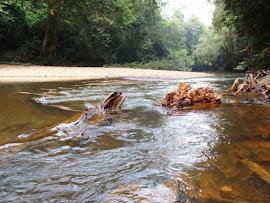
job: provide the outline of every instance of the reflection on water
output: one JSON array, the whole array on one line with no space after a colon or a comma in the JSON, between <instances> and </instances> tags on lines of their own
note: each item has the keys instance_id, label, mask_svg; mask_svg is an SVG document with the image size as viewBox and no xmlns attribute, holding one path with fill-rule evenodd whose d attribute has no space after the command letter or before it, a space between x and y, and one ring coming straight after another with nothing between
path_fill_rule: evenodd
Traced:
<instances>
[{"instance_id":1,"label":"reflection on water","mask_svg":"<svg viewBox=\"0 0 270 203\"><path fill-rule=\"evenodd\" d=\"M71 83L59 83L0 85L1 94L0 107L0 134L1 138L0 153L0 198L2 202L17 201L89 202L172 202L176 199L180 202L194 202L217 201L232 202L236 201L249 202L267 202L270 198L270 188L266 173L264 178L257 164L270 173L270 141L268 136L270 132L270 106L247 103L240 99L240 104L231 104L232 98L224 98L224 104L199 106L177 112L173 110L157 106L157 100L161 99L164 94L176 88L178 81L138 81L130 80L96 81L90 81ZM65 124L78 118L76 110L82 110L104 99L112 91L122 91L127 98L123 106L123 110L105 116L97 117L84 128L85 133L81 136L74 123ZM209 78L186 80L196 87L209 85L218 91L228 88L233 81L235 77ZM46 104L37 103L35 99L45 95Z\"/></svg>"}]
</instances>

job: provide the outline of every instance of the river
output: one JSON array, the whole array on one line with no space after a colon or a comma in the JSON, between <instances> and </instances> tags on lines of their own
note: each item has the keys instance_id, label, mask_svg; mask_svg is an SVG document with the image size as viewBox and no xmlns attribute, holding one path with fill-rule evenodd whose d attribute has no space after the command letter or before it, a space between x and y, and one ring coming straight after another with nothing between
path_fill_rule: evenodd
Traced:
<instances>
[{"instance_id":1,"label":"river","mask_svg":"<svg viewBox=\"0 0 270 203\"><path fill-rule=\"evenodd\" d=\"M175 202L209 202L213 201L236 202L270 202L270 185L260 172L260 168L251 169L255 166L260 166L270 173L270 104L264 104L262 96L254 101L245 99L243 94L239 98L225 97L220 105L206 105L178 111L162 107L157 105L164 95L177 87L180 80L150 80L121 79L117 80L99 80L68 82L0 84L0 202ZM121 111L112 113L89 123L83 136L77 137L73 132L73 123L67 124L85 109L103 100L111 91L121 91L126 98ZM232 86L235 75L219 75L213 78L185 79L180 81L190 83L192 87L212 86L217 93ZM239 100L239 104L231 104L234 99Z\"/></svg>"}]
</instances>

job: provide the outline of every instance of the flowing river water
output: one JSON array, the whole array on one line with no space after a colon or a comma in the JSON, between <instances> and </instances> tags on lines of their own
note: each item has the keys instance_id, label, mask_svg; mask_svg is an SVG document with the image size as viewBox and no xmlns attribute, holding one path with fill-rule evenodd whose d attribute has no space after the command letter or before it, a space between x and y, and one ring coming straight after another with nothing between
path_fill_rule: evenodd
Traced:
<instances>
[{"instance_id":1,"label":"flowing river water","mask_svg":"<svg viewBox=\"0 0 270 203\"><path fill-rule=\"evenodd\" d=\"M194 87L212 86L215 91L219 92L231 86L235 76L224 75L216 77L185 80L139 80L129 79L70 82L0 84L0 202L162 202L270 202L270 194L269 176L270 170L270 105L262 102L263 97L247 100L243 94L238 98L224 97L220 105L203 105L178 111L158 106L158 103L166 93L176 88L179 82L188 82ZM103 100L111 91L121 91L127 98L121 110L96 119L89 123L83 136L79 137L73 131L74 123L81 111ZM234 99L239 100L239 104L231 104Z\"/></svg>"}]
</instances>

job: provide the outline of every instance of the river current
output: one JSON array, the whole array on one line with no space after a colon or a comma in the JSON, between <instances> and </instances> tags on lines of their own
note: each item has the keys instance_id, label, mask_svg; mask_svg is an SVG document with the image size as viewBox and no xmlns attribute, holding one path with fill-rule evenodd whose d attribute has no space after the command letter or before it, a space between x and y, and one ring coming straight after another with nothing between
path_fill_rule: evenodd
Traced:
<instances>
[{"instance_id":1,"label":"river current","mask_svg":"<svg viewBox=\"0 0 270 203\"><path fill-rule=\"evenodd\" d=\"M263 97L247 98L245 94L238 97L224 97L221 104L192 107L178 111L158 106L158 103L166 93L176 89L178 82L187 82L193 87L212 86L216 92L220 92L230 87L236 75L220 75L212 78L206 78L175 80L120 79L114 80L97 80L73 82L32 83L0 84L0 202L191 202L270 202L270 185L261 169L270 172L270 105L265 103ZM85 108L94 107L95 103L103 101L111 91L121 91L126 98L121 111L98 117L89 123L83 136L77 137L73 131L74 122ZM238 100L238 104L233 104L232 100Z\"/></svg>"}]
</instances>

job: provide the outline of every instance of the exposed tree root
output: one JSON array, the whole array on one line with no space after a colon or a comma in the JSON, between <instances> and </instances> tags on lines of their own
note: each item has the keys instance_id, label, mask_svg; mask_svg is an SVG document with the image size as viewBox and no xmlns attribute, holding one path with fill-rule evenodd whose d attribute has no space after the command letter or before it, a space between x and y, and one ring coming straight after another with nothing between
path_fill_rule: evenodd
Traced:
<instances>
[{"instance_id":1,"label":"exposed tree root","mask_svg":"<svg viewBox=\"0 0 270 203\"><path fill-rule=\"evenodd\" d=\"M251 72L247 72L246 79L243 84L239 84L239 78L236 78L233 85L232 86L229 90L233 92L234 92L234 96L240 92L260 92L264 94L269 100L270 98L270 71L268 70L259 70L261 71ZM255 78L254 79L253 74L255 73L257 74Z\"/></svg>"},{"instance_id":2,"label":"exposed tree root","mask_svg":"<svg viewBox=\"0 0 270 203\"><path fill-rule=\"evenodd\" d=\"M195 102L212 103L220 103L220 101L222 97L222 95L215 93L212 88L208 87L195 89L190 86L189 84L183 83L179 83L178 85L178 89L175 90L169 93L164 96L163 101L160 105L163 106L170 107L178 109L181 108L185 106L189 106L195 103Z\"/></svg>"}]
</instances>

